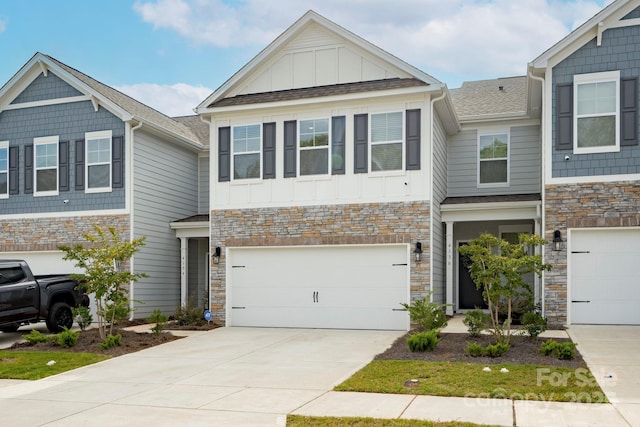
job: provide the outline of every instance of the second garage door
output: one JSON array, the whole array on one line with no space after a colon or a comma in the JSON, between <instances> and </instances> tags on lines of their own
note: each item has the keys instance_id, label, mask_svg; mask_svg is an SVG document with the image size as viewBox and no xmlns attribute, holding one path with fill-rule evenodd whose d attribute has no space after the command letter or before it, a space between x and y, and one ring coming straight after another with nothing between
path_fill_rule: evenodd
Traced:
<instances>
[{"instance_id":1,"label":"second garage door","mask_svg":"<svg viewBox=\"0 0 640 427\"><path fill-rule=\"evenodd\" d=\"M570 295L570 322L576 324L640 324L640 269L638 265L640 258L640 229L612 229L608 228L596 230L573 230L570 236L570 266L571 272Z\"/></svg>"},{"instance_id":2,"label":"second garage door","mask_svg":"<svg viewBox=\"0 0 640 427\"><path fill-rule=\"evenodd\" d=\"M235 326L370 329L405 330L409 328L409 317L399 304L409 300L409 284L408 245L377 245L373 246L341 246L229 249L227 262L228 274L228 325Z\"/></svg>"}]
</instances>

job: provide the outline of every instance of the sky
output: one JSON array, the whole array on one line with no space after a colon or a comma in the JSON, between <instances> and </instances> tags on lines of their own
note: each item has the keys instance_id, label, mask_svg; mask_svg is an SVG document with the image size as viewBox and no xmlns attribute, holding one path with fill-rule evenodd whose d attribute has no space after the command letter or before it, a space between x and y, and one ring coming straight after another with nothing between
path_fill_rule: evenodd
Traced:
<instances>
[{"instance_id":1,"label":"sky","mask_svg":"<svg viewBox=\"0 0 640 427\"><path fill-rule=\"evenodd\" d=\"M305 13L311 9L453 88L459 87L465 81L524 75L527 64L599 11L613 0L28 0L0 0L0 86L5 84L36 52L42 52L170 116L191 115L195 107Z\"/></svg>"}]
</instances>

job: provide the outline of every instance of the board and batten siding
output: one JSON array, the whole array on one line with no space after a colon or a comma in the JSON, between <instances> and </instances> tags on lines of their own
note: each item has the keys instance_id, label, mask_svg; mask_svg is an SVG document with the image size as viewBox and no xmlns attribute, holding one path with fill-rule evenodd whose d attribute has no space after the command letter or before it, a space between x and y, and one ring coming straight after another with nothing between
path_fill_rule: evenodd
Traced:
<instances>
[{"instance_id":1,"label":"board and batten siding","mask_svg":"<svg viewBox=\"0 0 640 427\"><path fill-rule=\"evenodd\" d=\"M205 156L200 156L198 159L198 214L208 214L210 208L209 197L210 175L209 155Z\"/></svg>"},{"instance_id":2,"label":"board and batten siding","mask_svg":"<svg viewBox=\"0 0 640 427\"><path fill-rule=\"evenodd\" d=\"M499 128L510 128L510 161L509 184L505 186L478 188L478 179L477 175L478 165L478 129L465 130L450 138L448 154L448 196L452 197L461 196L475 196L503 194L529 194L541 191L541 142L540 127L536 125L529 125L525 126L504 126Z\"/></svg>"},{"instance_id":3,"label":"board and batten siding","mask_svg":"<svg viewBox=\"0 0 640 427\"><path fill-rule=\"evenodd\" d=\"M169 226L170 222L196 214L198 205L198 190L195 184L198 180L198 155L186 149L178 147L140 130L135 132L134 147L133 233L135 237L146 236L146 244L134 258L134 268L136 272L143 272L150 275L135 284L134 299L144 301L144 305L135 303L134 318L145 318L157 308L168 314L173 313L180 303L180 243Z\"/></svg>"},{"instance_id":4,"label":"board and batten siding","mask_svg":"<svg viewBox=\"0 0 640 427\"><path fill-rule=\"evenodd\" d=\"M446 299L445 248L445 242L446 238L441 220L441 216L440 203L446 198L447 190L447 136L444 127L440 118L436 112L434 112L433 159L433 184L432 225L431 232L434 241L431 248L432 254L432 279L431 288L433 292L433 301L444 304Z\"/></svg>"}]
</instances>

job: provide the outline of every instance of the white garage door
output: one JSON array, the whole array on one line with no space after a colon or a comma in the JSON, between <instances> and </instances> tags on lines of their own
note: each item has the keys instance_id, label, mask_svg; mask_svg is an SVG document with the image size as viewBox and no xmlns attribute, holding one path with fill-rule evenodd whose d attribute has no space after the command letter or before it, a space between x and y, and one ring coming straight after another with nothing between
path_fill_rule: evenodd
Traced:
<instances>
[{"instance_id":1,"label":"white garage door","mask_svg":"<svg viewBox=\"0 0 640 427\"><path fill-rule=\"evenodd\" d=\"M570 236L570 267L571 271L570 298L570 323L599 324L640 324L640 268L638 264L640 257L640 229L612 229L608 228L599 230L573 230Z\"/></svg>"},{"instance_id":2,"label":"white garage door","mask_svg":"<svg viewBox=\"0 0 640 427\"><path fill-rule=\"evenodd\" d=\"M409 291L408 249L406 245L378 245L374 246L339 246L230 249L228 254L229 282L228 290L229 324L235 326L329 328L407 330L409 325L408 315L399 304L408 301Z\"/></svg>"},{"instance_id":3,"label":"white garage door","mask_svg":"<svg viewBox=\"0 0 640 427\"><path fill-rule=\"evenodd\" d=\"M74 262L63 260L64 253L60 251L45 251L43 252L0 252L0 258L5 259L15 259L26 260L34 275L62 274L79 273L83 271L75 267Z\"/></svg>"}]
</instances>

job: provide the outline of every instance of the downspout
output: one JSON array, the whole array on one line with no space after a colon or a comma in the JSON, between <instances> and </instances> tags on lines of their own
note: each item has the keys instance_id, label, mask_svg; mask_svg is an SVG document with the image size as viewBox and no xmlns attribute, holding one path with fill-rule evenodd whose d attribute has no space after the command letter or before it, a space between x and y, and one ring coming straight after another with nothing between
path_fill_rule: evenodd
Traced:
<instances>
[{"instance_id":1,"label":"downspout","mask_svg":"<svg viewBox=\"0 0 640 427\"><path fill-rule=\"evenodd\" d=\"M133 150L134 132L142 126L141 120L139 123L130 129L130 145L129 143L130 150L129 163L130 165L128 178L130 183L130 189L128 196L128 202L130 210L131 227L130 228L130 241L134 240L134 232L133 228L134 220L133 197L134 188L133 165L134 161L133 156L134 148ZM134 282L132 281L129 286L129 309L130 307L129 321L132 321L134 317ZM134 272L134 257L130 261L130 270Z\"/></svg>"},{"instance_id":2,"label":"downspout","mask_svg":"<svg viewBox=\"0 0 640 427\"><path fill-rule=\"evenodd\" d=\"M211 142L211 130L212 120L206 120L203 115L199 115L200 120L204 123L209 124L209 150L210 156L209 165L210 169L208 174L209 184L209 201L208 212L209 216L208 229L209 247L207 253L207 267L208 271L207 282L207 310L211 310L211 249L212 245L211 240L211 232L212 234L211 225L211 205L212 201L211 192L211 167L212 159L211 155L212 151Z\"/></svg>"},{"instance_id":3,"label":"downspout","mask_svg":"<svg viewBox=\"0 0 640 427\"><path fill-rule=\"evenodd\" d=\"M429 248L430 266L429 278L430 282L430 301L433 302L433 283L434 285L433 268L433 244L434 240L433 238L434 222L433 218L434 206L434 152L435 148L434 127L434 103L445 98L447 93L446 84L442 90L442 94L436 98L432 98L430 102L430 126L431 146L430 165L430 172L431 176L430 181L430 198L431 202L430 211L430 244ZM445 287L445 294L446 292L446 285Z\"/></svg>"},{"instance_id":4,"label":"downspout","mask_svg":"<svg viewBox=\"0 0 640 427\"><path fill-rule=\"evenodd\" d=\"M540 215L541 219L541 235L544 236L545 232L545 221L546 217L545 212L545 177L546 173L545 168L546 155L545 132L546 114L545 101L546 83L544 78L533 75L531 71L531 67L528 68L528 77L534 80L541 82L541 165L541 192L542 206ZM540 278L539 295L539 300L542 316L545 312L545 300L544 296L545 272L543 271ZM545 259L545 247L543 244L541 251L541 255L543 260Z\"/></svg>"}]
</instances>

